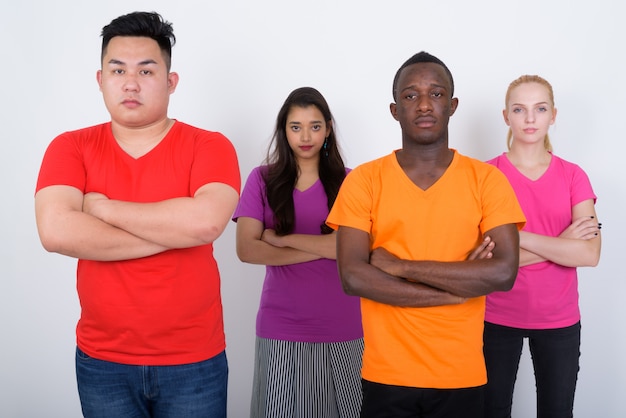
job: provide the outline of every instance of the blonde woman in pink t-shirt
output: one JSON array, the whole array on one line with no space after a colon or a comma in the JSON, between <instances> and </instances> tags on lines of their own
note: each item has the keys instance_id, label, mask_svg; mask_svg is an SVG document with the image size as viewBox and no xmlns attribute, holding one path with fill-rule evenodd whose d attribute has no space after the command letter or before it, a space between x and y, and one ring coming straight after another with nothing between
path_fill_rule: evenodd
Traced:
<instances>
[{"instance_id":1,"label":"blonde woman in pink t-shirt","mask_svg":"<svg viewBox=\"0 0 626 418\"><path fill-rule=\"evenodd\" d=\"M572 417L575 390L579 366L581 326L578 302L577 267L597 265L600 255L601 240L600 229L594 206L596 197L586 174L579 166L553 155L548 133L549 128L555 121L557 111L554 105L553 89L547 81L537 75L524 75L513 81L508 88L503 113L505 122L510 128L507 141L508 151L490 161L506 175L514 189L527 220L525 227L520 233L520 267L514 287L508 292L495 292L487 297L484 349L488 376L486 395L486 417L511 417L513 391L524 339L528 338L534 368L537 391L537 418Z\"/></svg>"}]
</instances>

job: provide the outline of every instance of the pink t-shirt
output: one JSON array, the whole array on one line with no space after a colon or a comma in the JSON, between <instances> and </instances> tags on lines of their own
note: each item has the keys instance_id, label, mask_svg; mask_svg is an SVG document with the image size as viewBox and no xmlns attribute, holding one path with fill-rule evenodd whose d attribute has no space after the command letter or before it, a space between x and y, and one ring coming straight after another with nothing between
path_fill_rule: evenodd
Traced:
<instances>
[{"instance_id":1,"label":"pink t-shirt","mask_svg":"<svg viewBox=\"0 0 626 418\"><path fill-rule=\"evenodd\" d=\"M547 261L520 268L513 289L507 292L494 292L487 297L486 312L486 321L505 326L528 329L549 329L570 326L581 320L578 302L578 285L576 268L563 266ZM524 231L555 237L561 234L572 222L572 207L583 201L596 198L586 173L578 166L553 155L549 167L539 179L533 181L520 173L504 153L488 162L496 166L506 175L514 189L527 220Z\"/></svg>"}]
</instances>

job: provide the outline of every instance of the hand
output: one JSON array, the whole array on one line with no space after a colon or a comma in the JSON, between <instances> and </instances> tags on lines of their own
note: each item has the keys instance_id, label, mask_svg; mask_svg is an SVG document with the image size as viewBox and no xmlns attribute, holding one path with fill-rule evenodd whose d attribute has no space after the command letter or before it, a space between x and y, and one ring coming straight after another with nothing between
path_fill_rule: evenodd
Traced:
<instances>
[{"instance_id":1,"label":"hand","mask_svg":"<svg viewBox=\"0 0 626 418\"><path fill-rule=\"evenodd\" d=\"M91 215L98 218L97 210L98 206L98 202L109 200L107 196L101 193L95 192L90 192L85 194L83 198L83 206L82 208L83 212Z\"/></svg>"},{"instance_id":2,"label":"hand","mask_svg":"<svg viewBox=\"0 0 626 418\"><path fill-rule=\"evenodd\" d=\"M373 250L370 255L370 264L385 272L390 275L399 276L399 272L397 268L398 262L402 260L397 257L382 247L380 247Z\"/></svg>"},{"instance_id":3,"label":"hand","mask_svg":"<svg viewBox=\"0 0 626 418\"><path fill-rule=\"evenodd\" d=\"M598 233L601 228L602 224L598 223L596 218L591 216L586 216L574 220L571 225L566 228L559 236L560 238L577 239L588 240L598 237Z\"/></svg>"},{"instance_id":4,"label":"hand","mask_svg":"<svg viewBox=\"0 0 626 418\"><path fill-rule=\"evenodd\" d=\"M489 236L486 236L482 242L469 254L467 260L475 260L488 259L493 257L492 251L495 246L495 242L493 242Z\"/></svg>"},{"instance_id":5,"label":"hand","mask_svg":"<svg viewBox=\"0 0 626 418\"><path fill-rule=\"evenodd\" d=\"M277 234L275 230L271 229L265 229L262 234L261 237L261 241L263 241L273 246L281 248L286 246L283 243L282 237L278 235Z\"/></svg>"}]
</instances>

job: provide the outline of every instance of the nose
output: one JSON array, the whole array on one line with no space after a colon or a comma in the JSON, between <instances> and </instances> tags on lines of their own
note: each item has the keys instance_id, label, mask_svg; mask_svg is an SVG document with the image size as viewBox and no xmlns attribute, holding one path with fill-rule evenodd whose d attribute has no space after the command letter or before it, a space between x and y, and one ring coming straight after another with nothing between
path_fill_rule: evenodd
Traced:
<instances>
[{"instance_id":1,"label":"nose","mask_svg":"<svg viewBox=\"0 0 626 418\"><path fill-rule=\"evenodd\" d=\"M139 84L138 84L136 76L131 74L127 74L124 81L123 86L123 88L125 92L132 91L138 91L139 89Z\"/></svg>"},{"instance_id":2,"label":"nose","mask_svg":"<svg viewBox=\"0 0 626 418\"><path fill-rule=\"evenodd\" d=\"M311 133L308 129L304 129L302 130L301 141L305 143L308 142L310 142L312 139Z\"/></svg>"},{"instance_id":3,"label":"nose","mask_svg":"<svg viewBox=\"0 0 626 418\"><path fill-rule=\"evenodd\" d=\"M421 95L419 96L418 97L418 110L421 112L426 112L432 109L431 103L429 99L428 95Z\"/></svg>"},{"instance_id":4,"label":"nose","mask_svg":"<svg viewBox=\"0 0 626 418\"><path fill-rule=\"evenodd\" d=\"M535 121L535 115L534 111L529 111L527 112L526 113L526 122L531 123Z\"/></svg>"}]
</instances>

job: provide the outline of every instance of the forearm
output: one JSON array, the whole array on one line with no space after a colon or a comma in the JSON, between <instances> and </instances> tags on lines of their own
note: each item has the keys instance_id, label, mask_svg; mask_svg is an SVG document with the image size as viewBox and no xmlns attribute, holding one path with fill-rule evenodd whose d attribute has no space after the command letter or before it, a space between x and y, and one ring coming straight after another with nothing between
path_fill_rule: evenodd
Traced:
<instances>
[{"instance_id":1,"label":"forearm","mask_svg":"<svg viewBox=\"0 0 626 418\"><path fill-rule=\"evenodd\" d=\"M296 264L316 260L321 258L320 256L312 253L302 251L288 247L276 247L259 239L251 239L244 242L238 240L237 247L237 254L240 260L247 263L264 265L277 266Z\"/></svg>"},{"instance_id":2,"label":"forearm","mask_svg":"<svg viewBox=\"0 0 626 418\"><path fill-rule=\"evenodd\" d=\"M522 231L520 234L520 247L539 256L562 266L571 267L594 266L598 263L600 255L600 236L590 239L576 239L546 236Z\"/></svg>"},{"instance_id":3,"label":"forearm","mask_svg":"<svg viewBox=\"0 0 626 418\"><path fill-rule=\"evenodd\" d=\"M212 195L197 195L193 197L186 197L174 198L152 203L139 203L105 199L91 202L89 212L110 225L117 227L141 238L169 248L186 248L211 243L221 235L235 208L238 198L236 191L225 185L221 185L220 191Z\"/></svg>"},{"instance_id":4,"label":"forearm","mask_svg":"<svg viewBox=\"0 0 626 418\"><path fill-rule=\"evenodd\" d=\"M147 241L118 228L116 228L80 211L73 211L65 214L61 217L46 220L44 216L38 217L38 225L39 233L42 244L47 251L81 259L101 261L116 261L134 259L149 256L165 251L166 247Z\"/></svg>"},{"instance_id":5,"label":"forearm","mask_svg":"<svg viewBox=\"0 0 626 418\"><path fill-rule=\"evenodd\" d=\"M291 234L280 237L280 240L283 246L292 248L297 250L315 255L322 258L332 259L336 259L336 233L331 234L319 235L297 234Z\"/></svg>"},{"instance_id":6,"label":"forearm","mask_svg":"<svg viewBox=\"0 0 626 418\"><path fill-rule=\"evenodd\" d=\"M519 266L521 267L539 263L542 262L547 261L546 259L536 254L521 248L520 249L520 259Z\"/></svg>"},{"instance_id":7,"label":"forearm","mask_svg":"<svg viewBox=\"0 0 626 418\"><path fill-rule=\"evenodd\" d=\"M485 295L495 291L507 291L512 287L517 273L517 266L505 260L491 259L453 262L421 261L400 260L397 264L397 271L394 275L448 292L461 297L467 298Z\"/></svg>"},{"instance_id":8,"label":"forearm","mask_svg":"<svg viewBox=\"0 0 626 418\"><path fill-rule=\"evenodd\" d=\"M463 303L465 299L442 290L433 288L425 285L408 281L388 274L369 264L364 264L359 267L343 268L339 269L344 291L349 295L360 296L384 304L403 307L428 307Z\"/></svg>"}]
</instances>

